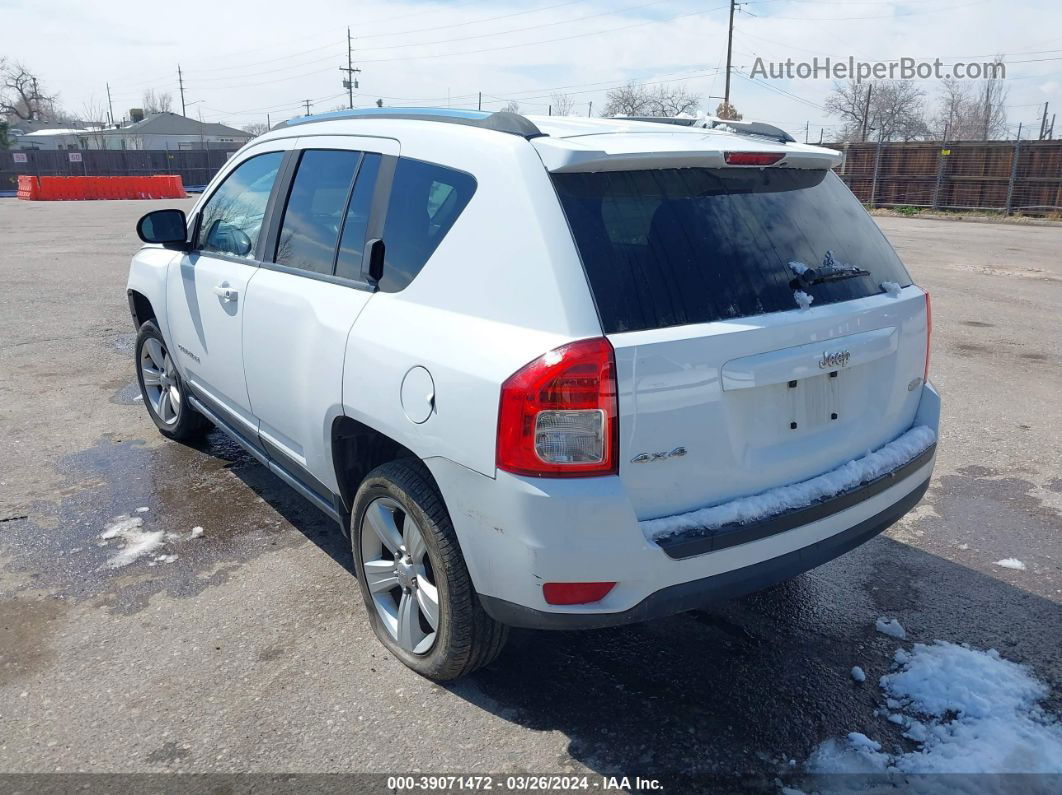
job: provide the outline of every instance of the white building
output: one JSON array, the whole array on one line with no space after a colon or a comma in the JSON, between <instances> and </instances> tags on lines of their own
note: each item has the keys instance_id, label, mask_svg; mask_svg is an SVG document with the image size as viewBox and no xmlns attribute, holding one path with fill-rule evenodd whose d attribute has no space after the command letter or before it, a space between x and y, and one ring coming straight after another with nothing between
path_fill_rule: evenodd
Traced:
<instances>
[{"instance_id":1,"label":"white building","mask_svg":"<svg viewBox=\"0 0 1062 795\"><path fill-rule=\"evenodd\" d=\"M204 123L169 111L149 116L143 120L115 128L91 129L44 129L22 135L13 136L14 147L23 149L62 150L70 149L145 150L237 149L252 138L252 134L218 123Z\"/></svg>"}]
</instances>

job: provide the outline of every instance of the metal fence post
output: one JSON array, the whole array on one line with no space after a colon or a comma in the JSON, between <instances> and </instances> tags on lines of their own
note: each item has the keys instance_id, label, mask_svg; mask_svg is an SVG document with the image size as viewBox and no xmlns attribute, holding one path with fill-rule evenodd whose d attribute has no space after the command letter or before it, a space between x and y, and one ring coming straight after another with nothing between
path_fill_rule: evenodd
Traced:
<instances>
[{"instance_id":1,"label":"metal fence post","mask_svg":"<svg viewBox=\"0 0 1062 795\"><path fill-rule=\"evenodd\" d=\"M871 208L876 208L877 190L882 153L883 143L879 136L875 155L874 168L871 193L869 203Z\"/></svg>"},{"instance_id":2,"label":"metal fence post","mask_svg":"<svg viewBox=\"0 0 1062 795\"><path fill-rule=\"evenodd\" d=\"M1011 213L1018 166L1021 150L1020 129L1019 131L1019 137L1015 142L1012 157L1011 171L1009 179L1004 216L1008 216Z\"/></svg>"},{"instance_id":3,"label":"metal fence post","mask_svg":"<svg viewBox=\"0 0 1062 795\"><path fill-rule=\"evenodd\" d=\"M947 148L947 142L945 138L938 150L938 159L936 179L933 191L931 204L933 209L936 210L940 208L940 195L944 180L947 158L950 154L950 149Z\"/></svg>"}]
</instances>

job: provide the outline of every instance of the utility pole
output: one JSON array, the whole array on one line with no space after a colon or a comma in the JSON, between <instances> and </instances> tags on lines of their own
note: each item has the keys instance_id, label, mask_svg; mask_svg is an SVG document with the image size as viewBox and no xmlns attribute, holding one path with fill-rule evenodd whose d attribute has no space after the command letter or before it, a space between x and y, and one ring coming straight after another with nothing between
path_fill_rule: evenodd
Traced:
<instances>
[{"instance_id":1,"label":"utility pole","mask_svg":"<svg viewBox=\"0 0 1062 795\"><path fill-rule=\"evenodd\" d=\"M352 39L349 25L347 30L348 46L348 67L340 67L340 71L346 73L346 78L343 82L343 86L348 90L348 107L353 110L353 89L358 87L358 83L354 75L362 70L353 67L352 60Z\"/></svg>"},{"instance_id":2,"label":"utility pole","mask_svg":"<svg viewBox=\"0 0 1062 795\"><path fill-rule=\"evenodd\" d=\"M178 67L179 90L181 99L182 111L182 116L186 116L185 95L184 93L183 76L179 63L177 69Z\"/></svg>"},{"instance_id":3,"label":"utility pole","mask_svg":"<svg viewBox=\"0 0 1062 795\"><path fill-rule=\"evenodd\" d=\"M306 99L302 101L305 106L306 111L305 115L308 116L310 115L310 108L313 100Z\"/></svg>"},{"instance_id":4,"label":"utility pole","mask_svg":"<svg viewBox=\"0 0 1062 795\"><path fill-rule=\"evenodd\" d=\"M269 113L267 113L267 131L271 130L271 118Z\"/></svg>"},{"instance_id":5,"label":"utility pole","mask_svg":"<svg viewBox=\"0 0 1062 795\"><path fill-rule=\"evenodd\" d=\"M868 91L864 108L861 139L865 143L867 140L869 113L873 84L869 83L867 85Z\"/></svg>"},{"instance_id":6,"label":"utility pole","mask_svg":"<svg viewBox=\"0 0 1062 795\"><path fill-rule=\"evenodd\" d=\"M588 111L588 117L592 117L592 105L593 105L592 101L589 102Z\"/></svg>"},{"instance_id":7,"label":"utility pole","mask_svg":"<svg viewBox=\"0 0 1062 795\"><path fill-rule=\"evenodd\" d=\"M114 123L113 112L113 107L109 85L109 83L106 83L106 89L108 100L108 114L109 122L113 127Z\"/></svg>"},{"instance_id":8,"label":"utility pole","mask_svg":"<svg viewBox=\"0 0 1062 795\"><path fill-rule=\"evenodd\" d=\"M478 110L482 110L482 91L478 92L478 99L477 108Z\"/></svg>"},{"instance_id":9,"label":"utility pole","mask_svg":"<svg viewBox=\"0 0 1062 795\"><path fill-rule=\"evenodd\" d=\"M810 121L806 121L805 134L805 144L809 143L809 141Z\"/></svg>"},{"instance_id":10,"label":"utility pole","mask_svg":"<svg viewBox=\"0 0 1062 795\"><path fill-rule=\"evenodd\" d=\"M984 115L983 140L987 141L989 138L990 127L992 116L991 89L991 81L985 81L985 104Z\"/></svg>"},{"instance_id":11,"label":"utility pole","mask_svg":"<svg viewBox=\"0 0 1062 795\"><path fill-rule=\"evenodd\" d=\"M734 16L736 5L736 0L730 0L729 21L726 73L725 79L724 106L729 110L730 102L731 69L732 57L732 49L734 20Z\"/></svg>"}]
</instances>

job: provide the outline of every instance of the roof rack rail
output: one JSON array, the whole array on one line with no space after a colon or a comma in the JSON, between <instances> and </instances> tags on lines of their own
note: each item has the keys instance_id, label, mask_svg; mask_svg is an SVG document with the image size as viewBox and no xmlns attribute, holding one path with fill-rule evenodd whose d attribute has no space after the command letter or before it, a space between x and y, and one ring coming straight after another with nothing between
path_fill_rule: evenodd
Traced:
<instances>
[{"instance_id":1,"label":"roof rack rail","mask_svg":"<svg viewBox=\"0 0 1062 795\"><path fill-rule=\"evenodd\" d=\"M699 120L695 118L677 117L632 116L615 116L614 118L620 120L631 121L648 122L681 126L694 126Z\"/></svg>"},{"instance_id":2,"label":"roof rack rail","mask_svg":"<svg viewBox=\"0 0 1062 795\"><path fill-rule=\"evenodd\" d=\"M344 110L293 118L284 123L284 126L294 126L324 121L348 119L396 119L430 121L477 127L520 136L529 139L545 135L538 127L522 115L505 111L492 112L486 111L439 108L371 108Z\"/></svg>"}]
</instances>

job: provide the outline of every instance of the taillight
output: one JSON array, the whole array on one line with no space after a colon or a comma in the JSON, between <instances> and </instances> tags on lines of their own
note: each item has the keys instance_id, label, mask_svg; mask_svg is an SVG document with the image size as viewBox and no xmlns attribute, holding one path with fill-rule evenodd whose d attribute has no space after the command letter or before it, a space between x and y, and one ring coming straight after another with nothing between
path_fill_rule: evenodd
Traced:
<instances>
[{"instance_id":1,"label":"taillight","mask_svg":"<svg viewBox=\"0 0 1062 795\"><path fill-rule=\"evenodd\" d=\"M618 419L614 354L611 344L603 337L567 344L551 351L526 365L506 380L501 389L496 460L498 468L516 474L539 476L590 476L617 473Z\"/></svg>"},{"instance_id":2,"label":"taillight","mask_svg":"<svg viewBox=\"0 0 1062 795\"><path fill-rule=\"evenodd\" d=\"M785 153L730 152L724 152L724 161L729 165L748 166L767 166L775 164L785 157Z\"/></svg>"},{"instance_id":3,"label":"taillight","mask_svg":"<svg viewBox=\"0 0 1062 795\"><path fill-rule=\"evenodd\" d=\"M925 302L927 329L926 334L925 367L924 373L923 383L928 383L928 376L930 361L930 348L932 332L932 314L930 294L925 290Z\"/></svg>"}]
</instances>

